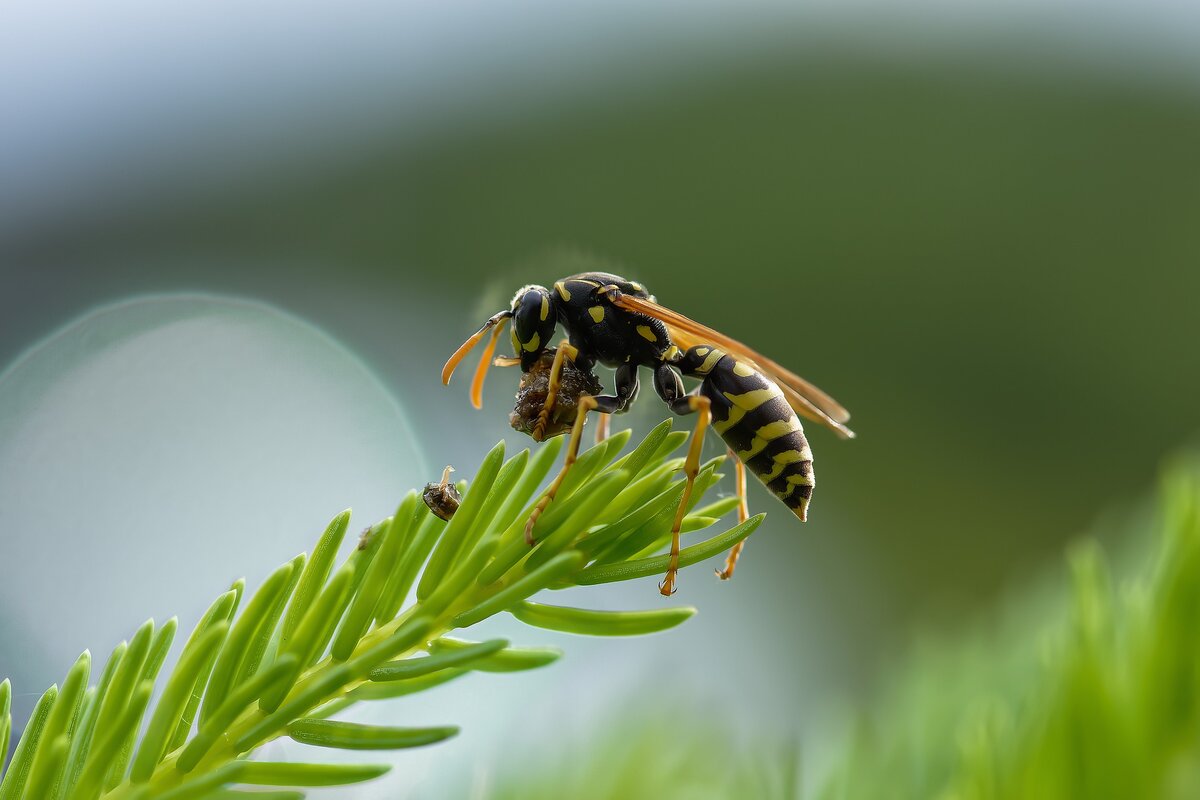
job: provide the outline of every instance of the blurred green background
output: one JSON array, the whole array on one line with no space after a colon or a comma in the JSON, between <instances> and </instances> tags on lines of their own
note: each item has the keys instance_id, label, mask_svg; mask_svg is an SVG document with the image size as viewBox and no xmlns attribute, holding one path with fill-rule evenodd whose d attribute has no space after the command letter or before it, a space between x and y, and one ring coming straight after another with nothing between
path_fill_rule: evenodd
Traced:
<instances>
[{"instance_id":1,"label":"blurred green background","mask_svg":"<svg viewBox=\"0 0 1200 800\"><path fill-rule=\"evenodd\" d=\"M26 112L46 107L46 137L26 118L7 141L8 188L0 188L0 364L91 307L141 293L198 290L266 301L321 328L358 355L409 412L427 465L473 464L504 430L515 375L492 374L483 413L470 410L464 378L443 389L436 372L449 352L523 283L545 283L598 262L646 284L662 302L759 348L831 392L853 412L856 442L810 431L819 481L808 525L800 526L756 486L751 507L772 512L727 586L700 569L684 574L679 600L702 608L686 632L610 648L570 642L559 689L622 660L610 696L581 703L580 715L636 689L795 732L818 755L828 736L814 721L844 700L859 701L924 630L958 630L998 597L1058 562L1065 541L1108 511L1125 509L1150 487L1161 459L1194 436L1200 367L1200 61L1180 43L1197 30L1195 13L1168 4L1139 15L1118 2L1088 21L1034 7L947 16L931 5L906 14L757 7L750 14L710 5L561 10L523 4L519 21L479 7L459 16L419 5L336 23L270 27L255 15L241 35L199 25L174 53L169 38L125 53L122 69L159 74L76 102L56 90L92 88L86 75L16 77ZM646 392L624 424L646 430L665 410ZM495 741L499 722L470 746L505 759L521 750ZM659 600L648 582L641 596L613 595L613 605L650 606ZM765 655L776 666L744 672L738 651ZM88 49L67 62L85 71ZM331 514L347 500L326 497Z\"/></svg>"}]
</instances>

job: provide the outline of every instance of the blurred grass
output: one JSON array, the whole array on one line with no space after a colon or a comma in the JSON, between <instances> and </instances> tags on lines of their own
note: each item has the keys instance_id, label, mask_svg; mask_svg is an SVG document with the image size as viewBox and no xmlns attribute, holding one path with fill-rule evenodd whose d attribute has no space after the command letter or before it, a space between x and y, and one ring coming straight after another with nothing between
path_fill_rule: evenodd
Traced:
<instances>
[{"instance_id":1,"label":"blurred grass","mask_svg":"<svg viewBox=\"0 0 1200 800\"><path fill-rule=\"evenodd\" d=\"M1125 532L1127 539L1151 532L1157 541L1148 559L1133 569L1112 569L1104 549L1093 539L1075 545L1069 553L1070 586L1051 601L1019 598L1002 632L934 650L910 664L885 704L870 713L835 781L823 797L953 798L957 800L990 800L994 798L1182 798L1200 795L1200 646L1200 464L1176 466L1164 479L1156 509Z\"/></svg>"},{"instance_id":2,"label":"blurred grass","mask_svg":"<svg viewBox=\"0 0 1200 800\"><path fill-rule=\"evenodd\" d=\"M859 714L856 729L818 791L800 790L798 751L763 729L740 733L723 727L720 717L700 715L686 700L635 704L661 713L641 721L615 717L573 752L559 744L538 752L542 769L504 774L488 798L578 797L583 799L737 797L854 800L874 798L959 800L1193 798L1200 790L1200 461L1177 465L1164 477L1157 502L1125 522L1120 550L1137 554L1117 557L1115 567L1095 538L1071 546L1067 571L1009 598L998 614L985 615L961 636L925 643L900 668L891 670L887 690Z\"/></svg>"},{"instance_id":3,"label":"blurred grass","mask_svg":"<svg viewBox=\"0 0 1200 800\"><path fill-rule=\"evenodd\" d=\"M597 737L568 749L561 738L548 747L540 744L538 760L524 764L520 772L509 770L498 775L494 783L478 782L471 797L490 800L682 800L729 800L734 797L758 800L793 800L799 796L800 762L798 749L789 745L758 740L750 746L730 741L729 732L717 726L719 720L709 717L694 718L691 710L662 703L664 713L659 718L608 719Z\"/></svg>"}]
</instances>

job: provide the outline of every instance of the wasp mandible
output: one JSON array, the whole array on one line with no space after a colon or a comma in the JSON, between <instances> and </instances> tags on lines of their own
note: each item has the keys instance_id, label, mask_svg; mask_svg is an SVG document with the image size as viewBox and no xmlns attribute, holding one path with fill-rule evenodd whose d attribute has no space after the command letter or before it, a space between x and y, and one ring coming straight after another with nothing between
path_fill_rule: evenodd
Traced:
<instances>
[{"instance_id":1,"label":"wasp mandible","mask_svg":"<svg viewBox=\"0 0 1200 800\"><path fill-rule=\"evenodd\" d=\"M804 522L815 483L811 451L798 416L821 423L845 439L855 436L845 425L851 415L829 395L767 357L724 335L659 304L643 285L605 272L586 272L559 280L549 289L534 284L517 291L509 308L494 315L448 359L441 374L447 384L459 363L490 332L489 340L471 386L472 405L481 409L483 381L504 325L512 321L511 339L515 357L497 362L518 364L527 375L553 350L546 400L529 435L541 442L552 419L565 361L587 374L599 363L615 369L613 394L581 395L563 467L533 511L526 527L526 540L532 545L533 526L552 500L578 454L585 418L591 410L606 415L625 412L639 392L639 368L650 369L655 391L675 415L698 415L685 462L686 488L674 518L670 564L659 590L666 596L674 592L678 567L679 533L700 464L700 454L706 428L711 425L727 445L735 461L740 522L748 517L745 495L746 466ZM719 576L724 580L732 576L744 542L733 547ZM554 349L550 344L560 323L568 334ZM687 394L681 377L699 378L701 384Z\"/></svg>"}]
</instances>

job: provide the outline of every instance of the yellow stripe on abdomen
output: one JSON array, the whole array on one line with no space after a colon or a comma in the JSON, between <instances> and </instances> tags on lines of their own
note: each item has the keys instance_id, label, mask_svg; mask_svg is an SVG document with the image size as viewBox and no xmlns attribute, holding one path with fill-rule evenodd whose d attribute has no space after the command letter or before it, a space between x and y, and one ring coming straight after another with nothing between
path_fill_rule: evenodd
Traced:
<instances>
[{"instance_id":1,"label":"yellow stripe on abdomen","mask_svg":"<svg viewBox=\"0 0 1200 800\"><path fill-rule=\"evenodd\" d=\"M765 388L755 389L739 394L723 393L726 398L737 407L750 411L775 398L782 397L782 393L777 387L771 386Z\"/></svg>"},{"instance_id":2,"label":"yellow stripe on abdomen","mask_svg":"<svg viewBox=\"0 0 1200 800\"><path fill-rule=\"evenodd\" d=\"M758 428L749 448L737 452L736 454L742 461L746 461L759 453L772 441L780 437L796 431L802 430L801 425L797 417L793 415L787 419L771 422Z\"/></svg>"},{"instance_id":3,"label":"yellow stripe on abdomen","mask_svg":"<svg viewBox=\"0 0 1200 800\"><path fill-rule=\"evenodd\" d=\"M806 446L802 451L794 449L775 454L773 458L774 465L771 471L759 476L764 484L768 484L783 474L789 465L804 461L811 463L811 454Z\"/></svg>"}]
</instances>

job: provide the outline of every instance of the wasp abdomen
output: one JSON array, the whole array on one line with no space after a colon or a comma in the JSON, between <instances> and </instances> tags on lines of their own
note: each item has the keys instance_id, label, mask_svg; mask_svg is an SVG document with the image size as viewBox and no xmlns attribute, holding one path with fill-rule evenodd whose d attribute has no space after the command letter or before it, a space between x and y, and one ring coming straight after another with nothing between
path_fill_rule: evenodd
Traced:
<instances>
[{"instance_id":1,"label":"wasp abdomen","mask_svg":"<svg viewBox=\"0 0 1200 800\"><path fill-rule=\"evenodd\" d=\"M800 430L772 441L768 449L746 462L749 469L804 522L807 515L807 510L815 484L815 479L812 467L812 456L806 438Z\"/></svg>"},{"instance_id":2,"label":"wasp abdomen","mask_svg":"<svg viewBox=\"0 0 1200 800\"><path fill-rule=\"evenodd\" d=\"M695 365L691 372L704 379L700 391L712 401L712 426L736 455L760 481L804 521L815 483L811 451L799 419L776 384L749 365L714 348L699 347L691 349L685 359Z\"/></svg>"}]
</instances>

